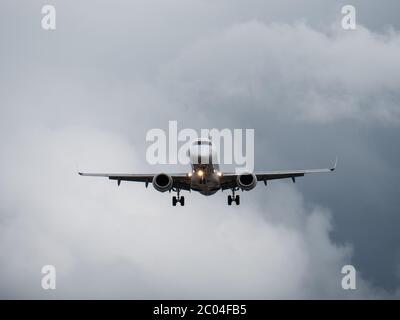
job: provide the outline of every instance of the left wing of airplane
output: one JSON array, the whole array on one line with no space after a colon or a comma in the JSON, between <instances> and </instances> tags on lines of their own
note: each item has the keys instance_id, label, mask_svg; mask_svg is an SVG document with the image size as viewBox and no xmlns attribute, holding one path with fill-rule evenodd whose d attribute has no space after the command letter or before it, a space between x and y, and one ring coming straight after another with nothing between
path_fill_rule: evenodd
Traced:
<instances>
[{"instance_id":1,"label":"left wing of airplane","mask_svg":"<svg viewBox=\"0 0 400 320\"><path fill-rule=\"evenodd\" d=\"M337 165L337 157L332 168L316 169L294 170L273 171L259 172L255 172L254 175L258 181L263 181L265 185L268 180L275 180L280 179L291 178L295 182L295 177L301 177L307 174L316 173L324 173L331 172L335 170ZM222 176L221 186L223 190L227 189L231 189L237 186L237 178L241 175L234 173L229 173Z\"/></svg>"}]
</instances>

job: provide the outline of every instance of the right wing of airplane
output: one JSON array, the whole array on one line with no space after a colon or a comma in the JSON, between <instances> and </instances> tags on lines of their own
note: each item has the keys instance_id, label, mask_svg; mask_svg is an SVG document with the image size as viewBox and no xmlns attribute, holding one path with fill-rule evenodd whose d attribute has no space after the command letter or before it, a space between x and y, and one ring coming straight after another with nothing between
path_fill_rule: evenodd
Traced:
<instances>
[{"instance_id":1,"label":"right wing of airplane","mask_svg":"<svg viewBox=\"0 0 400 320\"><path fill-rule=\"evenodd\" d=\"M132 174L110 173L89 173L77 172L82 176L101 177L105 177L111 180L116 180L119 186L122 181L145 182L147 188L148 183L152 183L153 179L157 174ZM181 173L176 174L167 174L172 178L173 184L173 188L178 188L184 190L190 190L190 178L187 174Z\"/></svg>"}]
</instances>

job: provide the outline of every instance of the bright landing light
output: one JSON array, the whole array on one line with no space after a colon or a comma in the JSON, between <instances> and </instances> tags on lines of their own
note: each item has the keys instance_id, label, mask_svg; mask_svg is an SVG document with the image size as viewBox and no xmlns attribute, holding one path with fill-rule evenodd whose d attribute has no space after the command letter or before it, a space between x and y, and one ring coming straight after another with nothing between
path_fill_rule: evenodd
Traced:
<instances>
[{"instance_id":1,"label":"bright landing light","mask_svg":"<svg viewBox=\"0 0 400 320\"><path fill-rule=\"evenodd\" d=\"M204 174L204 172L202 170L198 170L197 172L198 176L202 177Z\"/></svg>"}]
</instances>

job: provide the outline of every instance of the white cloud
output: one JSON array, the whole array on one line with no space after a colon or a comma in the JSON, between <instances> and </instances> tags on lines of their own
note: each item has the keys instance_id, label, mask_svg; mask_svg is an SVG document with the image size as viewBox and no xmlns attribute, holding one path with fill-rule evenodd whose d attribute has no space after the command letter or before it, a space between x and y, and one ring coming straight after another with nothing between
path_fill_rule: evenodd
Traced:
<instances>
[{"instance_id":1,"label":"white cloud","mask_svg":"<svg viewBox=\"0 0 400 320\"><path fill-rule=\"evenodd\" d=\"M122 137L108 133L74 127L50 131L37 128L25 128L27 133L2 147L7 157L1 159L2 174L1 187L2 216L0 237L2 297L69 297L92 298L101 297L116 298L317 298L370 296L372 291L359 277L359 290L350 294L340 289L341 266L352 262L349 247L336 246L329 238L330 222L328 211L317 207L307 210L299 193L292 185L278 184L265 190L266 197L262 208L252 203L250 193L243 194L244 203L239 207L227 207L224 196L220 195L207 199L199 195L187 195L187 205L183 207L170 207L170 195L157 193L154 189L145 190L143 185L124 183L119 188L109 180L81 177L76 174L75 163L78 159L88 168L122 168L128 170L138 161L135 155L130 153L130 146ZM40 289L41 267L46 264L54 264L57 269L57 290L52 293ZM19 170L7 171L14 166Z\"/></svg>"},{"instance_id":2,"label":"white cloud","mask_svg":"<svg viewBox=\"0 0 400 320\"><path fill-rule=\"evenodd\" d=\"M113 16L105 3L97 10L77 10L72 1L59 15L65 14L65 29L59 28L53 42L40 33L26 39L7 32L6 37L25 40L26 52L13 42L6 49L8 62L3 75L1 121L2 145L0 192L0 296L5 297L21 297L244 298L287 298L374 297L378 292L359 277L357 292L344 292L340 286L342 265L352 262L351 246L337 246L329 237L331 227L329 210L304 203L302 196L293 186L279 183L244 194L241 207L226 207L224 193L207 199L195 193L188 196L185 208L170 208L170 195L144 189L143 185L123 183L120 188L108 180L84 178L76 175L76 162L83 169L97 171L113 170L135 172L144 171L138 140L141 132L177 118L183 126L216 123L224 127L230 117L239 124L247 112L251 121L263 127L267 121L281 127L291 122L322 123L358 120L373 125L399 125L399 34L377 35L361 27L355 32L332 31L322 32L303 24L268 24L258 21L238 23L254 16L251 7L243 17L241 7L235 7L233 16L222 7L217 10L225 19L208 14L215 2L199 2L190 13L180 11L175 18L165 5L148 21L153 11L148 5L132 11L135 18L125 8L126 2L121 2ZM40 289L41 267L45 264L56 264L58 279L56 292L45 292ZM353 147L345 156L368 158L360 167L370 170L374 155ZM282 163L282 154L269 154L268 163ZM278 139L269 144L269 152L282 142ZM26 35L22 25L17 34ZM161 69L157 84L152 82ZM368 189L372 199L375 189ZM32 50L38 55L25 55ZM373 160L373 167L382 165ZM259 2L261 12L265 2ZM359 187L353 180L349 185Z\"/></svg>"},{"instance_id":3,"label":"white cloud","mask_svg":"<svg viewBox=\"0 0 400 320\"><path fill-rule=\"evenodd\" d=\"M346 119L398 125L400 118L399 98L398 88L400 84L400 35L393 31L383 35L376 34L360 26L354 32L333 28L326 33L312 28L304 24L267 24L257 21L251 21L233 26L221 32L205 38L183 49L179 57L164 69L161 81L177 100L196 108L222 109L221 113L238 106L252 112L275 114L281 117L286 117L288 121L329 122Z\"/></svg>"}]
</instances>

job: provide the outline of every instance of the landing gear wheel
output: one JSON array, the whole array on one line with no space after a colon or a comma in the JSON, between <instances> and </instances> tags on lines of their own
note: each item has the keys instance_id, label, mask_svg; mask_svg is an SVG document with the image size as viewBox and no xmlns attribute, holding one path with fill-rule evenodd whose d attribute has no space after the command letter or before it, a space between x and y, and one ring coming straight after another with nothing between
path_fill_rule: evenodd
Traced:
<instances>
[{"instance_id":1,"label":"landing gear wheel","mask_svg":"<svg viewBox=\"0 0 400 320\"><path fill-rule=\"evenodd\" d=\"M176 196L173 196L172 199L172 205L175 206L176 206L177 202L177 200Z\"/></svg>"},{"instance_id":2,"label":"landing gear wheel","mask_svg":"<svg viewBox=\"0 0 400 320\"><path fill-rule=\"evenodd\" d=\"M172 205L175 206L176 206L178 202L179 202L181 206L184 206L185 202L184 196L180 196L180 189L177 189L176 192L177 192L177 196L173 196L172 199Z\"/></svg>"},{"instance_id":3,"label":"landing gear wheel","mask_svg":"<svg viewBox=\"0 0 400 320\"><path fill-rule=\"evenodd\" d=\"M235 200L236 205L240 205L240 196L238 195L236 195Z\"/></svg>"},{"instance_id":4,"label":"landing gear wheel","mask_svg":"<svg viewBox=\"0 0 400 320\"><path fill-rule=\"evenodd\" d=\"M234 188L230 189L232 190L232 195L228 195L228 204L229 206L233 203L231 202L235 202L236 205L239 205L240 203L240 197L239 195L235 195L235 191L239 190L239 188Z\"/></svg>"},{"instance_id":5,"label":"landing gear wheel","mask_svg":"<svg viewBox=\"0 0 400 320\"><path fill-rule=\"evenodd\" d=\"M228 195L228 200L227 201L229 206L231 206L232 202L232 196L230 195Z\"/></svg>"}]
</instances>

